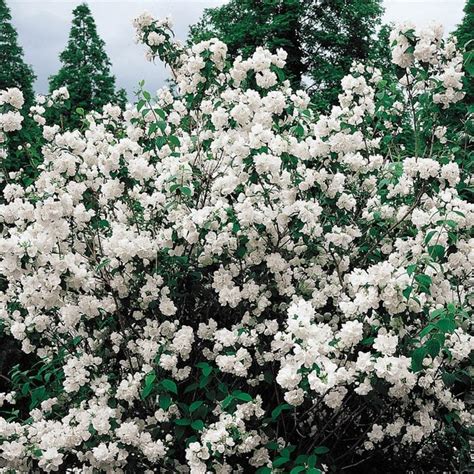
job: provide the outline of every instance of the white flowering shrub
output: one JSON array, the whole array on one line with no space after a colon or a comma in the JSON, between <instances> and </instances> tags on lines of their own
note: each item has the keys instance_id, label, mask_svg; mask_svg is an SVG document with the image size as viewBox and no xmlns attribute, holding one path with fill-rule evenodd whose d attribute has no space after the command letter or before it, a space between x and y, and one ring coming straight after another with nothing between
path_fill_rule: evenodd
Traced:
<instances>
[{"instance_id":1,"label":"white flowering shrub","mask_svg":"<svg viewBox=\"0 0 474 474\"><path fill-rule=\"evenodd\" d=\"M170 22L143 15L135 21L139 39L148 45L148 57L165 59L176 81L176 94L165 88L154 97L144 90L139 103L123 112L113 105L86 116L83 129L67 132L43 122L44 106L31 111L44 129L43 162L37 179L30 186L8 183L1 206L0 317L5 331L21 342L22 349L38 362L27 372L18 367L10 374L11 391L1 395L0 464L4 472L292 472L343 471L373 458L405 468L444 447L453 463L460 458L472 418L465 403L470 355L474 345L469 322L470 289L474 259L472 229L474 206L467 197L473 181L465 162L470 137L441 125L445 108L462 98L462 62L453 42L444 40L438 27L419 32L405 26L393 32L393 61L400 67L399 84L387 83L375 67L359 65L344 80L340 104L324 116L314 116L306 93L291 90L283 72L286 54L259 49L249 58L228 62L225 44L213 39L186 49L173 42ZM6 110L0 119L4 132L22 122ZM3 103L15 107L17 91L2 94Z\"/></svg>"}]
</instances>

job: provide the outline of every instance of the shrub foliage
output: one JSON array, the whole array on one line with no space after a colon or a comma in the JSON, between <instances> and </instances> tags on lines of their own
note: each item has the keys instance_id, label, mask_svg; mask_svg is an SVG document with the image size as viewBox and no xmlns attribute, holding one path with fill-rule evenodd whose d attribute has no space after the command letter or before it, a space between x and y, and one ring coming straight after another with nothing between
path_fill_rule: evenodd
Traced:
<instances>
[{"instance_id":1,"label":"shrub foliage","mask_svg":"<svg viewBox=\"0 0 474 474\"><path fill-rule=\"evenodd\" d=\"M0 318L5 329L39 362L28 372L17 366L8 377L12 389L1 395L0 462L6 471L117 472L270 472L313 473L356 469L382 460L387 467L407 471L424 459L454 470L466 453L467 429L471 419L464 398L470 382L468 371L473 344L468 317L473 254L469 135L463 130L438 125L451 104L462 100L462 57L437 26L421 31L404 24L390 34L398 81L386 81L375 66L358 64L343 80L339 103L324 115L316 115L305 92L292 90L283 72L287 53L259 48L247 59L228 60L225 44L213 38L186 49L174 42L170 22L144 14L135 20L139 40L146 44L148 56L166 61L177 84L175 94L164 87L154 97L143 89L138 103L124 111L113 105L84 115L81 128L70 132L45 122L41 112L66 97L64 89L32 111L43 132L42 162L37 178L29 185L13 180L6 185L1 207ZM5 134L21 127L21 92L12 89L2 92L0 126Z\"/></svg>"}]
</instances>

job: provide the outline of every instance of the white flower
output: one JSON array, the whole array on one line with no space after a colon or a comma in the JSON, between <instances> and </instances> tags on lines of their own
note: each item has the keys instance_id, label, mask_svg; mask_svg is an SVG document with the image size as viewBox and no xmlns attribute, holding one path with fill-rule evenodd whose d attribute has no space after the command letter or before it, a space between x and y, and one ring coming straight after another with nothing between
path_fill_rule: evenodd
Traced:
<instances>
[{"instance_id":1,"label":"white flower","mask_svg":"<svg viewBox=\"0 0 474 474\"><path fill-rule=\"evenodd\" d=\"M22 123L24 119L23 116L18 112L11 111L4 113L0 113L0 131L2 130L5 132L11 132L21 130L22 126Z\"/></svg>"},{"instance_id":2,"label":"white flower","mask_svg":"<svg viewBox=\"0 0 474 474\"><path fill-rule=\"evenodd\" d=\"M373 348L377 351L383 354L388 356L393 355L396 351L398 343L398 339L397 335L393 334L381 334L379 333L375 339L373 344Z\"/></svg>"},{"instance_id":3,"label":"white flower","mask_svg":"<svg viewBox=\"0 0 474 474\"><path fill-rule=\"evenodd\" d=\"M21 109L24 103L24 99L23 94L18 88L10 88L0 92L0 105L6 104L10 105L16 109Z\"/></svg>"},{"instance_id":4,"label":"white flower","mask_svg":"<svg viewBox=\"0 0 474 474\"><path fill-rule=\"evenodd\" d=\"M291 364L287 364L281 367L276 378L277 383L283 388L289 390L294 390L298 385L302 379L301 373L298 373L298 366Z\"/></svg>"}]
</instances>

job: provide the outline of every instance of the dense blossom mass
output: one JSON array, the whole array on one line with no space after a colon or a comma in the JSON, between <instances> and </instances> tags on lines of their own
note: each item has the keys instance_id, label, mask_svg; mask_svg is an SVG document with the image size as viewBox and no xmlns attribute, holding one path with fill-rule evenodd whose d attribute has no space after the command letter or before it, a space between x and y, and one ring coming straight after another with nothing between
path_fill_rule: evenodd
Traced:
<instances>
[{"instance_id":1,"label":"dense blossom mass","mask_svg":"<svg viewBox=\"0 0 474 474\"><path fill-rule=\"evenodd\" d=\"M283 72L287 53L259 49L250 57L227 61L226 45L215 39L186 48L174 42L170 22L144 14L134 21L139 41L147 45L148 59L161 58L170 67L176 88L159 90L155 98L144 90L139 102L123 111L112 104L85 116L81 130L63 131L60 124L47 124L45 111L67 97L67 89L40 99L30 112L43 131L42 165L33 184L24 185L20 173L8 175L0 208L1 235L0 242L0 321L7 330L37 362L27 379L19 367L11 375L12 391L0 395L0 466L3 472L189 472L193 473L270 472L314 473L343 468L381 454L388 459L415 459L448 440L455 457L471 419L464 397L465 377L474 340L469 331L469 280L472 276L474 206L465 195L472 180L462 163L464 134L447 130L442 121L447 107L462 99L462 59L453 40L443 40L443 30L434 26L419 32L406 23L392 32L393 61L399 68L398 82L387 81L375 66L354 64L351 74L343 79L339 104L325 115L315 116L306 92L292 90ZM2 141L22 126L22 93L12 88L0 94Z\"/></svg>"}]
</instances>

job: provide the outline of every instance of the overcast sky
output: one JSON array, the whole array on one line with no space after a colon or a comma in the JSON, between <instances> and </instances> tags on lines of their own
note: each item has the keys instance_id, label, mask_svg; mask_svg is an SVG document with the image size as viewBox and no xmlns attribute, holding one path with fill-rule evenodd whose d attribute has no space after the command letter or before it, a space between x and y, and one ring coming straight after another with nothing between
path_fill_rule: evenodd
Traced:
<instances>
[{"instance_id":1,"label":"overcast sky","mask_svg":"<svg viewBox=\"0 0 474 474\"><path fill-rule=\"evenodd\" d=\"M205 8L221 5L226 0L88 0L89 4L97 24L98 32L105 42L108 53L112 63L118 86L125 88L131 98L139 80L144 79L148 90L153 91L162 86L167 77L167 72L161 64L148 63L144 58L144 48L134 43L134 31L131 23L133 19L145 10L152 12L155 16L171 15L174 21L177 37L184 40L187 34L189 25L197 21ZM59 69L59 54L64 48L67 42L73 9L81 0L7 0L19 36L19 40L24 49L26 60L32 65L37 76L36 89L40 94L48 91L48 77ZM462 18L462 10L466 0L384 0L385 11L384 20L395 22L409 20L421 25L434 21L444 23L446 31L452 31Z\"/></svg>"}]
</instances>

